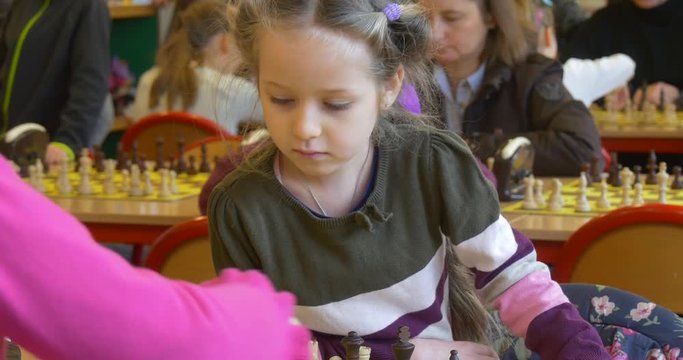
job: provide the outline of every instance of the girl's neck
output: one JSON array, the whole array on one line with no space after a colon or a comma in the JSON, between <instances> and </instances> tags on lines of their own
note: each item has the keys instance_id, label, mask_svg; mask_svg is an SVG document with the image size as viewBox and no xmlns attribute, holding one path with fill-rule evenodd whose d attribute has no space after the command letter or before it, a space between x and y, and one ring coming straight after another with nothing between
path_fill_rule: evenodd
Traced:
<instances>
[{"instance_id":1,"label":"girl's neck","mask_svg":"<svg viewBox=\"0 0 683 360\"><path fill-rule=\"evenodd\" d=\"M234 73L238 67L239 63L239 60L235 58L228 55L218 55L212 56L207 54L202 63L202 67L209 68L221 73Z\"/></svg>"},{"instance_id":2,"label":"girl's neck","mask_svg":"<svg viewBox=\"0 0 683 360\"><path fill-rule=\"evenodd\" d=\"M453 91L455 91L455 89L462 80L467 79L471 75L475 73L479 68L481 66L482 62L478 60L462 60L464 61L455 62L444 66L447 75Z\"/></svg>"},{"instance_id":3,"label":"girl's neck","mask_svg":"<svg viewBox=\"0 0 683 360\"><path fill-rule=\"evenodd\" d=\"M366 152L364 152L350 161L348 165L327 176L311 178L307 176L297 168L279 152L276 173L282 185L295 197L313 211L329 217L339 217L347 214L355 208L364 196L372 175L372 166L374 154L373 146L369 145Z\"/></svg>"}]
</instances>

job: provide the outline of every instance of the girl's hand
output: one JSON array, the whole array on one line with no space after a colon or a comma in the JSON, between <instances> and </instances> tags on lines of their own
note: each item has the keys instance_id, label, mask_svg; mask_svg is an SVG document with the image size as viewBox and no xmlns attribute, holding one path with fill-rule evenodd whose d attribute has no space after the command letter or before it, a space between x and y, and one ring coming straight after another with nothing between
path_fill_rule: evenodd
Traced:
<instances>
[{"instance_id":1,"label":"girl's hand","mask_svg":"<svg viewBox=\"0 0 683 360\"><path fill-rule=\"evenodd\" d=\"M645 100L657 106L662 106L661 102L663 94L664 100L664 104L675 103L678 99L680 95L680 92L678 88L674 86L664 82L658 82L647 86L646 92L646 96ZM642 89L638 89L634 96L634 103L640 105L643 94Z\"/></svg>"},{"instance_id":2,"label":"girl's hand","mask_svg":"<svg viewBox=\"0 0 683 360\"><path fill-rule=\"evenodd\" d=\"M411 358L415 360L447 359L451 350L457 350L459 359L462 360L495 360L499 359L497 354L491 347L473 342L461 341L447 341L431 339L414 338L409 341L415 345L415 350Z\"/></svg>"}]
</instances>

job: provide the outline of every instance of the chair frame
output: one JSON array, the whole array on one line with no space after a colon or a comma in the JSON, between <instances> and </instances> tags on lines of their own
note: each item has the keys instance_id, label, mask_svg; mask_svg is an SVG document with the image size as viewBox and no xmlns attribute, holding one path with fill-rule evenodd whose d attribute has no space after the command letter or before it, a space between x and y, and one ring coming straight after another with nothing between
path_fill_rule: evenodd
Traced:
<instances>
[{"instance_id":1,"label":"chair frame","mask_svg":"<svg viewBox=\"0 0 683 360\"><path fill-rule=\"evenodd\" d=\"M150 252L145 262L145 267L160 272L169 254L189 239L208 236L208 218L205 216L200 216L193 219L175 225L165 231L157 238L153 244Z\"/></svg>"},{"instance_id":2,"label":"chair frame","mask_svg":"<svg viewBox=\"0 0 683 360\"><path fill-rule=\"evenodd\" d=\"M120 141L121 145L123 151L128 152L132 149L133 142L143 131L150 127L161 124L166 123L170 121L194 126L202 130L224 138L234 138L235 136L213 121L198 115L185 112L159 112L147 115L127 128Z\"/></svg>"},{"instance_id":3,"label":"chair frame","mask_svg":"<svg viewBox=\"0 0 683 360\"><path fill-rule=\"evenodd\" d=\"M553 276L557 282L569 282L577 262L585 250L598 238L616 229L633 224L660 223L678 225L683 225L683 207L669 204L650 203L645 205L624 207L607 213L593 219L582 226L569 237L563 249L563 254L555 265Z\"/></svg>"}]
</instances>

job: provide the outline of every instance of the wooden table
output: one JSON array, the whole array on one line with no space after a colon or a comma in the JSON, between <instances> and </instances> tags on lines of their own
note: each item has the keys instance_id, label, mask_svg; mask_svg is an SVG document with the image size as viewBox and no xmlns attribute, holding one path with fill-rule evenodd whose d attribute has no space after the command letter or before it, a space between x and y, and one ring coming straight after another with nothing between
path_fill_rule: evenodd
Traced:
<instances>
[{"instance_id":1,"label":"wooden table","mask_svg":"<svg viewBox=\"0 0 683 360\"><path fill-rule=\"evenodd\" d=\"M198 203L198 196L194 196L176 201L107 200L82 198L52 198L54 202L80 220L90 231L95 239L100 242L109 242L134 245L133 263L137 265L141 264L142 248L146 245L151 245L158 236L174 224L199 216Z\"/></svg>"}]
</instances>

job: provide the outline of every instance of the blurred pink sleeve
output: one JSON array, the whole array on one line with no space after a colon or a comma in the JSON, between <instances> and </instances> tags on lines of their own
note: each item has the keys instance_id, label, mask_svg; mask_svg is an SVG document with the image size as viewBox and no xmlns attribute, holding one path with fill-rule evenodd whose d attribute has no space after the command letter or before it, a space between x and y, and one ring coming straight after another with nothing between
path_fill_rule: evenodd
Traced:
<instances>
[{"instance_id":1,"label":"blurred pink sleeve","mask_svg":"<svg viewBox=\"0 0 683 360\"><path fill-rule=\"evenodd\" d=\"M15 174L5 159L0 157L0 286L0 338L5 335L41 358L60 359L78 358L103 359L308 359L309 332L305 328L291 324L295 299L291 294L276 292L267 278L256 271L241 272L233 269L227 270L214 280L198 285L167 279L147 269L132 267L119 256L94 242L86 228L70 215L31 188Z\"/></svg>"}]
</instances>

